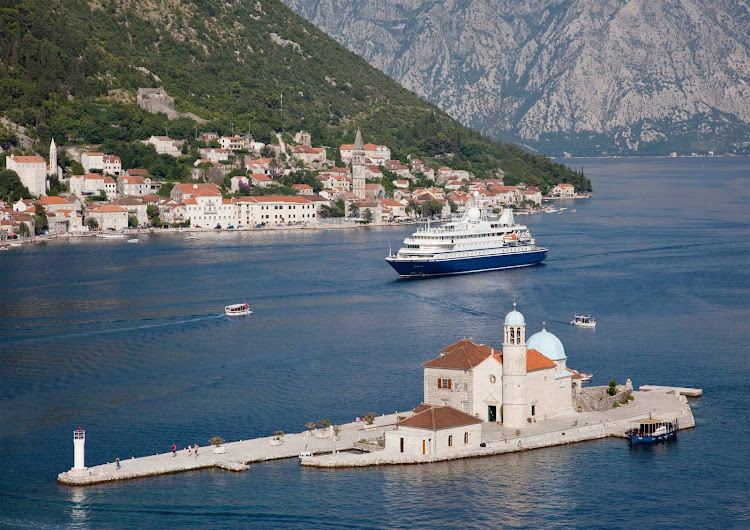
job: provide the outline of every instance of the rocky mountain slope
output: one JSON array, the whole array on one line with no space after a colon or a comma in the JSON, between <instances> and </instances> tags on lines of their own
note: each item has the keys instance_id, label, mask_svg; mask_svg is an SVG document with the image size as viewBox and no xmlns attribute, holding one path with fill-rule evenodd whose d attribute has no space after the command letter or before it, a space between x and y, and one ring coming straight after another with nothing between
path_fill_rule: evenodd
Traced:
<instances>
[{"instance_id":1,"label":"rocky mountain slope","mask_svg":"<svg viewBox=\"0 0 750 530\"><path fill-rule=\"evenodd\" d=\"M284 0L287 4L367 61L463 122L497 136L508 136L549 154L563 150L578 154L651 154L695 151L750 152L750 8L745 0L446 0L383 0L353 3L347 0Z\"/></svg>"},{"instance_id":2,"label":"rocky mountain slope","mask_svg":"<svg viewBox=\"0 0 750 530\"><path fill-rule=\"evenodd\" d=\"M353 54L277 0L26 0L0 5L0 114L48 143L50 137L78 143L131 142L167 132L176 138L195 137L197 123L185 117L170 121L165 114L152 115L134 105L138 87L162 87L175 98L176 112L191 112L210 121L200 128L226 134L249 130L258 141L271 142L271 131L293 132L306 128L317 145L335 146L352 141L358 126L369 141L390 145L395 156L405 159L406 155L442 157L440 163L488 177L500 167L508 173L510 182L523 180L546 188L560 181L575 183L578 189L589 189L590 183L579 173L511 145L498 143L470 130Z\"/></svg>"}]
</instances>

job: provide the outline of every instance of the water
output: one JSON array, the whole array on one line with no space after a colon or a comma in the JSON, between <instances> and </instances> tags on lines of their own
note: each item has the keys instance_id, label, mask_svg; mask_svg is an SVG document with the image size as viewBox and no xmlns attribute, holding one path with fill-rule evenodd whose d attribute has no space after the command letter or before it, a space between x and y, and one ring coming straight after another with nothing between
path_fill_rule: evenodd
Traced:
<instances>
[{"instance_id":1,"label":"water","mask_svg":"<svg viewBox=\"0 0 750 530\"><path fill-rule=\"evenodd\" d=\"M567 212L522 218L540 243L550 246L549 258L538 267L424 280L400 280L383 260L390 242L395 248L411 227L335 232L212 234L192 242L176 235L147 235L138 246L115 241L52 242L1 253L0 462L0 527L194 527L221 524L228 527L349 528L434 526L468 528L657 525L664 528L749 526L748 376L750 167L747 159L656 160L585 160L597 194L594 200L570 202ZM204 471L81 488L58 486L55 475L72 467L72 430L81 424L87 430L86 463L96 464L167 451L172 443L205 445L214 434L232 440L303 430L309 420L349 421L367 411L392 412L419 404L422 393L421 363L463 336L499 347L504 317L515 293L531 334L543 323L563 341L572 368L595 373L595 383L631 378L636 386L648 383L703 387L706 396L692 402L698 426L666 447L630 449L623 440L613 439L488 458L415 466L343 470L302 469L295 459L254 465L249 472ZM220 317L223 306L246 298L256 313L249 318ZM600 318L596 331L574 329L567 323L575 312L591 312Z\"/></svg>"}]
</instances>

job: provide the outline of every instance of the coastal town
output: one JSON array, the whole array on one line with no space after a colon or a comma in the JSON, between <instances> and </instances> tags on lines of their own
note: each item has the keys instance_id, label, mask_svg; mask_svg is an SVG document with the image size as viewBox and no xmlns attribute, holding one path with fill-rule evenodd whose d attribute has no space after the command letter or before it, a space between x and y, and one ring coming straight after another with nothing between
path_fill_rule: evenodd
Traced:
<instances>
[{"instance_id":1,"label":"coastal town","mask_svg":"<svg viewBox=\"0 0 750 530\"><path fill-rule=\"evenodd\" d=\"M403 161L393 159L389 146L366 143L358 129L353 144L344 144L335 149L313 146L311 134L301 130L293 136L274 133L272 144L255 141L251 135L221 136L214 132L201 132L188 151L187 141L154 135L140 142L161 157L172 157L190 165L190 181L179 182L155 178L150 167L124 167L120 156L81 146L58 147L52 138L46 159L39 154L8 154L5 158L6 170L14 171L30 196L0 203L0 240L30 241L34 236L91 235L135 229L250 230L276 228L330 228L399 223L423 218L445 218L464 211L469 200L476 196L497 214L510 205L522 214L542 211L542 199L589 197L588 193L578 193L572 184L562 182L545 191L523 182L506 186L504 172L498 169L492 178L477 179L471 172L436 164L429 165L411 154ZM57 158L62 150L69 163L64 170Z\"/></svg>"}]
</instances>

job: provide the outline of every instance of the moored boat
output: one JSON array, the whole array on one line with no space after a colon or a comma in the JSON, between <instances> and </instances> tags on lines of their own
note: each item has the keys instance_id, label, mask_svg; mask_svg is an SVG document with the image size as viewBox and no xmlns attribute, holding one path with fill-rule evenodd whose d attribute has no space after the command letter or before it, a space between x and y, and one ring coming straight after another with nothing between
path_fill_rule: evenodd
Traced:
<instances>
[{"instance_id":1,"label":"moored boat","mask_svg":"<svg viewBox=\"0 0 750 530\"><path fill-rule=\"evenodd\" d=\"M476 272L528 266L540 263L546 258L549 249L537 246L526 226L515 223L512 209L507 208L499 218L489 218L481 204L477 201L470 204L463 216L459 219L450 221L436 228L427 227L419 230L404 240L403 245L396 254L389 253L385 260L403 277L422 277Z\"/></svg>"},{"instance_id":2,"label":"moored boat","mask_svg":"<svg viewBox=\"0 0 750 530\"><path fill-rule=\"evenodd\" d=\"M126 236L123 234L113 234L101 233L103 234L98 234L97 236L103 239L110 240L120 239L124 239Z\"/></svg>"},{"instance_id":3,"label":"moored boat","mask_svg":"<svg viewBox=\"0 0 750 530\"><path fill-rule=\"evenodd\" d=\"M225 306L225 314L229 316L239 316L253 314L246 301L244 303Z\"/></svg>"},{"instance_id":4,"label":"moored boat","mask_svg":"<svg viewBox=\"0 0 750 530\"><path fill-rule=\"evenodd\" d=\"M678 420L676 417L673 421L650 418L634 421L631 428L625 433L631 444L656 443L676 439L678 428Z\"/></svg>"},{"instance_id":5,"label":"moored boat","mask_svg":"<svg viewBox=\"0 0 750 530\"><path fill-rule=\"evenodd\" d=\"M596 325L596 319L591 316L585 315L574 315L574 319L570 323L575 326L589 328L594 328Z\"/></svg>"},{"instance_id":6,"label":"moored boat","mask_svg":"<svg viewBox=\"0 0 750 530\"><path fill-rule=\"evenodd\" d=\"M139 238L135 237L131 237L131 238L127 240L127 243L138 243L140 242Z\"/></svg>"}]
</instances>

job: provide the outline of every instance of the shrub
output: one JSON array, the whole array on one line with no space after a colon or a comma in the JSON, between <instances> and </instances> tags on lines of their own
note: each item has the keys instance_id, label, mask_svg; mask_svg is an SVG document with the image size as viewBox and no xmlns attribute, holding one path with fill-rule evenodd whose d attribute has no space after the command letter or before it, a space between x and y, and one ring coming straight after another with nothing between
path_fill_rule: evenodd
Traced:
<instances>
[{"instance_id":1,"label":"shrub","mask_svg":"<svg viewBox=\"0 0 750 530\"><path fill-rule=\"evenodd\" d=\"M616 386L617 384L615 379L609 381L609 387L607 391L610 396L614 396L616 393Z\"/></svg>"},{"instance_id":2,"label":"shrub","mask_svg":"<svg viewBox=\"0 0 750 530\"><path fill-rule=\"evenodd\" d=\"M632 401L634 400L634 396L632 395L628 395L627 398L628 401Z\"/></svg>"},{"instance_id":3,"label":"shrub","mask_svg":"<svg viewBox=\"0 0 750 530\"><path fill-rule=\"evenodd\" d=\"M215 436L209 440L209 443L217 447L221 446L225 441L224 439L218 436Z\"/></svg>"},{"instance_id":4,"label":"shrub","mask_svg":"<svg viewBox=\"0 0 750 530\"><path fill-rule=\"evenodd\" d=\"M613 408L616 408L620 406L620 403L616 402L613 403Z\"/></svg>"},{"instance_id":5,"label":"shrub","mask_svg":"<svg viewBox=\"0 0 750 530\"><path fill-rule=\"evenodd\" d=\"M331 422L329 419L325 419L320 422L320 424L323 428L327 428L331 426Z\"/></svg>"},{"instance_id":6,"label":"shrub","mask_svg":"<svg viewBox=\"0 0 750 530\"><path fill-rule=\"evenodd\" d=\"M375 412L368 412L364 417L366 422L368 425L372 425L374 422L376 414Z\"/></svg>"},{"instance_id":7,"label":"shrub","mask_svg":"<svg viewBox=\"0 0 750 530\"><path fill-rule=\"evenodd\" d=\"M316 423L314 422L309 422L305 424L305 425L308 430L311 431L316 427Z\"/></svg>"},{"instance_id":8,"label":"shrub","mask_svg":"<svg viewBox=\"0 0 750 530\"><path fill-rule=\"evenodd\" d=\"M521 434L521 430L520 429L516 429L515 431L515 435L518 436Z\"/></svg>"}]
</instances>

